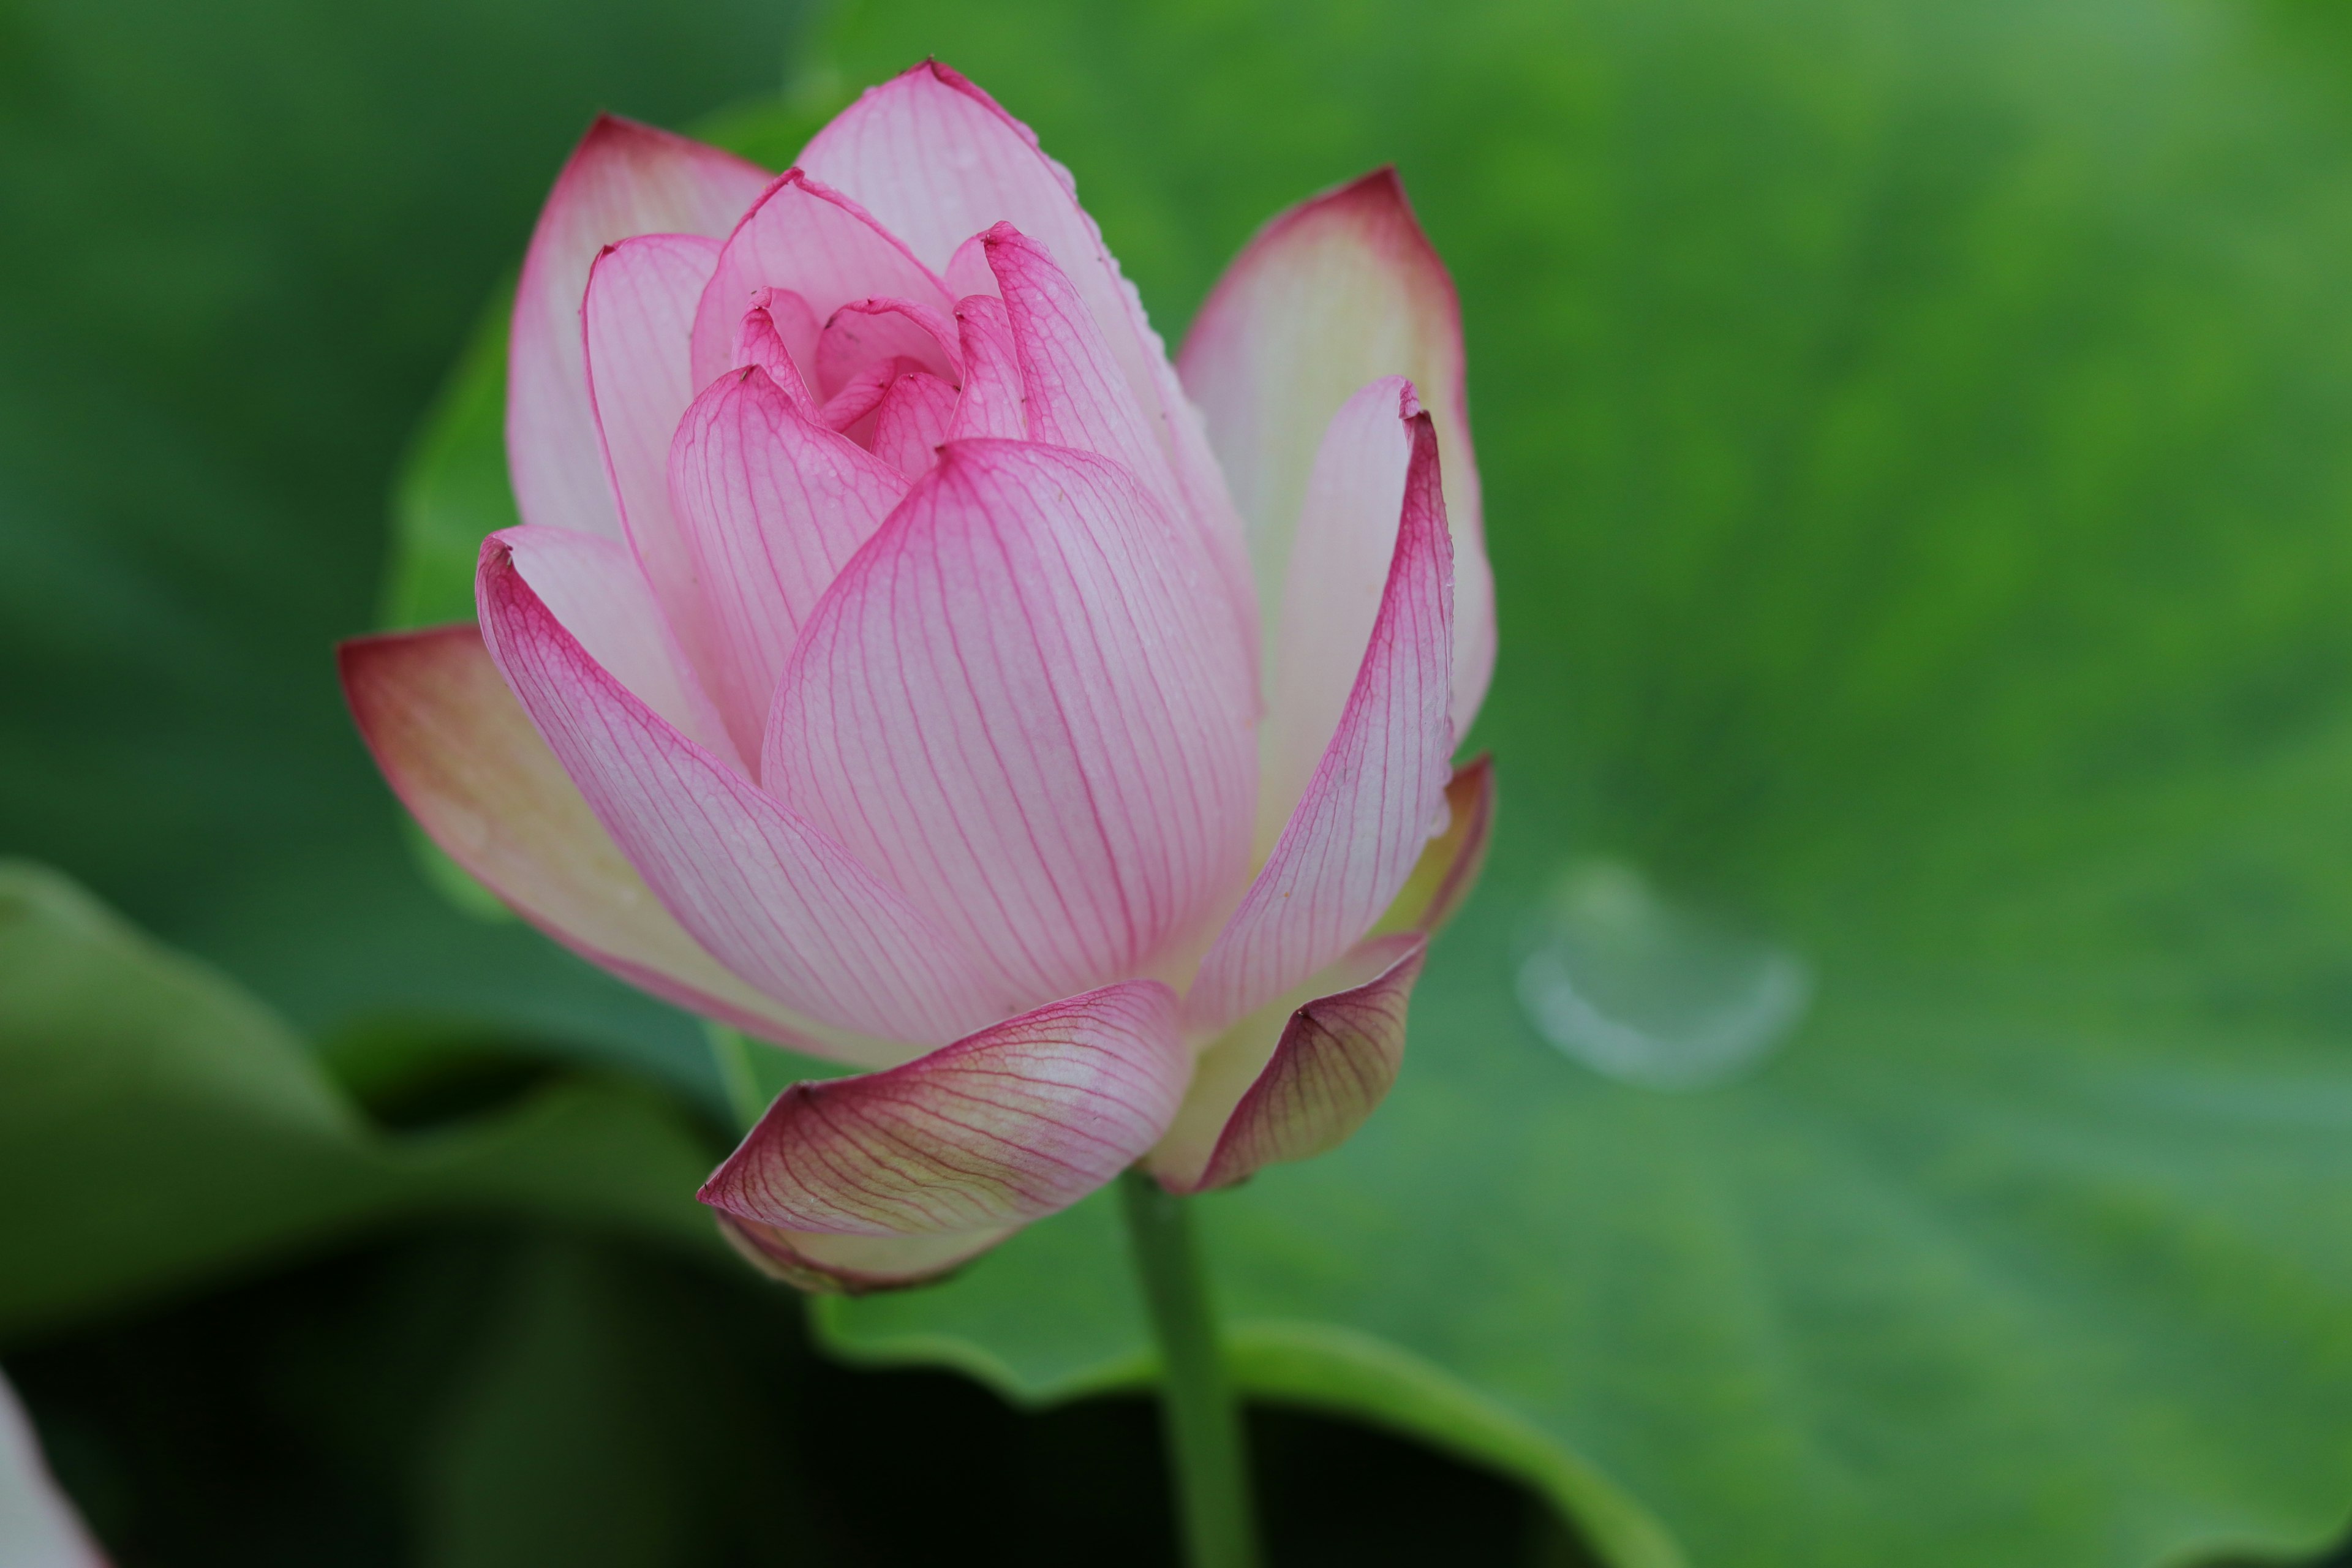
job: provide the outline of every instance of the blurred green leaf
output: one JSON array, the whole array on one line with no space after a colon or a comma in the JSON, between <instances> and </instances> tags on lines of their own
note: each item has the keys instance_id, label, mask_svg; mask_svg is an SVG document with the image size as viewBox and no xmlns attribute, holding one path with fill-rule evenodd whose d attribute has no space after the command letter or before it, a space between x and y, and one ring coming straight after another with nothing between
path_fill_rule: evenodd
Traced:
<instances>
[{"instance_id":1,"label":"blurred green leaf","mask_svg":"<svg viewBox=\"0 0 2352 1568\"><path fill-rule=\"evenodd\" d=\"M276 1016L217 974L140 936L61 876L21 862L0 862L0 1189L17 1196L0 1209L0 1336L94 1310L365 1226L418 1214L514 1213L620 1227L690 1247L716 1247L715 1237L691 1195L711 1162L711 1149L669 1104L645 1089L582 1079L558 1080L510 1106L401 1138L377 1132Z\"/></svg>"}]
</instances>

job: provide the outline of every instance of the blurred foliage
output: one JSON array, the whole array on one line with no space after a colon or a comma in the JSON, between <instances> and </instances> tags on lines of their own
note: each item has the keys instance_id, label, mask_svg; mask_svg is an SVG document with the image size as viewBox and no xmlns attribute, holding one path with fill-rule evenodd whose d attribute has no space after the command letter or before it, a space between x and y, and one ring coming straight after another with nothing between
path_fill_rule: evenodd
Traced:
<instances>
[{"instance_id":1,"label":"blurred foliage","mask_svg":"<svg viewBox=\"0 0 2352 1568\"><path fill-rule=\"evenodd\" d=\"M2315 1544L2352 1505L2352 43L2340 13L2249 0L1482 4L888 4L845 12L785 108L739 111L713 133L779 163L819 105L933 51L985 82L1061 156L1170 337L1254 225L1304 192L1394 160L1463 288L1505 657L1480 734L1502 765L1502 837L1485 890L1433 960L1396 1096L1348 1149L1203 1205L1244 1379L1257 1394L1360 1415L1510 1470L1561 1504L1620 1564L2146 1564ZM9 1192L108 1173L56 1213L0 1215L12 1322L48 1322L344 1226L418 1213L564 1214L479 1264L409 1260L424 1291L492 1278L463 1312L474 1382L423 1429L408 1510L437 1561L726 1559L691 1523L728 1483L644 1457L676 1387L654 1319L757 1342L635 1281L704 1265L604 1234L683 1200L677 1178L614 1159L584 1182L576 1142L501 1163L550 1100L604 1105L692 1146L690 1128L579 1068L625 1064L717 1110L719 1092L695 1030L514 927L469 923L417 879L334 701L326 644L370 620L462 613L472 536L499 521L495 323L459 350L593 98L673 124L772 82L784 18L752 7L557 9L529 0L362 15L254 0L205 10L0 1L0 289L39 308L0 315L0 825L285 1012L398 1132L363 1122L275 1022L37 877L18 879L0 946L41 978L7 1016ZM1538 1037L1511 992L1560 877L1605 861L1800 956L1817 998L1793 1039L1739 1082L1676 1095L1599 1076ZM1026 1400L1135 1384L1150 1368L1113 1227L1097 1204L1035 1228L943 1289L827 1308L823 1339L848 1357L955 1365ZM377 521L405 422L457 363L396 502L405 546L380 586ZM480 1176L424 1178L420 1139L469 1141ZM828 1461L789 1447L771 1464L788 1515ZM366 1310L439 1321L383 1279ZM593 1498L579 1520L531 1513L544 1498Z\"/></svg>"}]
</instances>

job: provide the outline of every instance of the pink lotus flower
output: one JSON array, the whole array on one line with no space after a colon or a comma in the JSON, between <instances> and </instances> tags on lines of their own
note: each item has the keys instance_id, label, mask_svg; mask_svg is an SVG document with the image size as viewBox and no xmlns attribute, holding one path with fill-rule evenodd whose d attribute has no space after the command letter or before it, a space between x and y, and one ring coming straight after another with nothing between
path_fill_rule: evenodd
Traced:
<instances>
[{"instance_id":1,"label":"pink lotus flower","mask_svg":"<svg viewBox=\"0 0 2352 1568\"><path fill-rule=\"evenodd\" d=\"M788 1089L701 1193L743 1250L798 1283L858 1289L934 1276L1143 1160L1171 1191L1200 1191L1338 1144L1393 1080L1425 939L1475 878L1491 800L1486 768L1449 769L1490 675L1495 637L1453 289L1390 172L1373 174L1282 215L1244 252L1203 309L1175 371L1061 168L982 91L930 63L865 94L777 177L707 146L609 118L593 126L562 173L534 232L513 315L507 442L523 524L486 540L478 574L478 625L360 639L342 654L347 696L384 773L435 840L526 917L589 959L705 1016L871 1072Z\"/></svg>"}]
</instances>

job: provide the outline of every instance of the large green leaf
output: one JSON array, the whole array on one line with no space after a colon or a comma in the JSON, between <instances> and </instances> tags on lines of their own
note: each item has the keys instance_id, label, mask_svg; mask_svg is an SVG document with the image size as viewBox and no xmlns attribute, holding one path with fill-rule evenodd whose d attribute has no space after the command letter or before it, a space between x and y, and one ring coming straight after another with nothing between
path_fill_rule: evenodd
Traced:
<instances>
[{"instance_id":1,"label":"large green leaf","mask_svg":"<svg viewBox=\"0 0 2352 1568\"><path fill-rule=\"evenodd\" d=\"M2308 1548L2352 1502L2352 538L2341 522L2352 496L2352 126L2341 103L2345 43L2324 19L2255 5L1681 4L1103 7L1039 0L1007 7L877 4L838 31L837 80L866 81L933 50L989 84L1062 155L1165 328L1180 321L1256 220L1297 195L1392 158L1462 282L1505 638L1482 739L1499 753L1506 805L1489 885L1433 959L1397 1093L1349 1148L1202 1205L1247 1385L1406 1426L1528 1476L1620 1563L2155 1564L2229 1548ZM831 1307L826 1332L845 1354L958 1364L1017 1396L1045 1400L1146 1376L1150 1358L1108 1208L1093 1203L1028 1232L944 1288ZM1700 1001L1746 1001L1748 1060L1701 1026ZM1562 1009L1563 973L1633 1036Z\"/></svg>"},{"instance_id":2,"label":"large green leaf","mask_svg":"<svg viewBox=\"0 0 2352 1568\"><path fill-rule=\"evenodd\" d=\"M20 862L0 862L0 1334L9 1334L398 1215L505 1213L610 1225L694 1247L716 1247L714 1234L690 1196L711 1160L709 1143L669 1103L643 1088L576 1079L547 1085L511 1107L401 1138L376 1131L274 1014L201 963L155 946L57 874Z\"/></svg>"}]
</instances>

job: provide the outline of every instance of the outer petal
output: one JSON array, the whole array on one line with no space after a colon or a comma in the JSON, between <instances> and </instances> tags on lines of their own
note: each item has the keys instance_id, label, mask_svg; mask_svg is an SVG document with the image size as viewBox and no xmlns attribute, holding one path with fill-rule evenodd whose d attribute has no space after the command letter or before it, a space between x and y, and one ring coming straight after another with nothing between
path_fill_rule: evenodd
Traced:
<instances>
[{"instance_id":1,"label":"outer petal","mask_svg":"<svg viewBox=\"0 0 2352 1568\"><path fill-rule=\"evenodd\" d=\"M945 313L952 300L932 273L861 206L795 168L776 178L729 237L693 321L691 363L694 385L698 389L727 369L737 324L761 288L789 290L800 296L818 321L824 321L847 302L879 296L905 300Z\"/></svg>"},{"instance_id":2,"label":"outer petal","mask_svg":"<svg viewBox=\"0 0 2352 1568\"><path fill-rule=\"evenodd\" d=\"M13 1568L105 1568L105 1561L76 1511L49 1474L32 1426L5 1379L0 1377L0 1561Z\"/></svg>"},{"instance_id":3,"label":"outer petal","mask_svg":"<svg viewBox=\"0 0 2352 1568\"><path fill-rule=\"evenodd\" d=\"M1374 928L1375 936L1411 931L1433 935L1448 922L1475 888L1483 868L1492 831L1496 794L1491 756L1482 754L1455 771L1446 789L1447 825L1444 832L1430 839L1403 889Z\"/></svg>"},{"instance_id":4,"label":"outer petal","mask_svg":"<svg viewBox=\"0 0 2352 1568\"><path fill-rule=\"evenodd\" d=\"M1153 1173L1170 1191L1192 1192L1232 1184L1267 1164L1306 1159L1337 1147L1367 1120L1391 1087L1402 1058L1408 999L1423 966L1427 938L1415 932L1369 940L1300 989L1310 999L1290 996L1244 1019L1202 1055L1184 1107L1150 1162Z\"/></svg>"},{"instance_id":5,"label":"outer petal","mask_svg":"<svg viewBox=\"0 0 2352 1568\"><path fill-rule=\"evenodd\" d=\"M506 426L509 468L520 514L528 524L577 528L620 538L620 521L605 486L588 395L580 329L580 310L592 262L604 246L650 232L724 236L769 181L766 173L719 150L627 121L604 115L590 128L561 174L535 227L520 276L512 321Z\"/></svg>"},{"instance_id":6,"label":"outer petal","mask_svg":"<svg viewBox=\"0 0 2352 1568\"><path fill-rule=\"evenodd\" d=\"M1210 569L1188 529L1163 515L1122 468L1087 454L1020 442L951 442L811 616L780 688L761 768L767 785L840 839L1033 1001L1150 970L1154 959L1192 939L1245 865L1253 778L1247 669L1220 611L1200 593Z\"/></svg>"},{"instance_id":7,"label":"outer petal","mask_svg":"<svg viewBox=\"0 0 2352 1568\"><path fill-rule=\"evenodd\" d=\"M572 531L525 527L503 533L519 569L553 616L582 645L588 656L669 724L735 763L736 758L720 715L669 629L629 548L619 542Z\"/></svg>"},{"instance_id":8,"label":"outer petal","mask_svg":"<svg viewBox=\"0 0 2352 1568\"><path fill-rule=\"evenodd\" d=\"M531 923L593 963L670 1002L779 1044L864 1067L895 1066L919 1048L830 1028L791 1012L726 970L677 923L614 844L497 670L475 626L469 624L354 639L338 649L344 692L362 734L395 794L436 843Z\"/></svg>"},{"instance_id":9,"label":"outer petal","mask_svg":"<svg viewBox=\"0 0 2352 1568\"><path fill-rule=\"evenodd\" d=\"M1171 467L1189 510L1210 538L1223 584L1249 622L1250 590L1241 527L1203 432L1130 285L1124 279L1091 217L1080 207L1069 172L1042 153L1035 135L969 80L937 61L927 61L867 92L819 132L801 156L811 174L853 195L934 268L951 269L957 250L973 235L1006 221L1043 247L1066 273L1097 326ZM956 293L984 292L967 269L957 275Z\"/></svg>"},{"instance_id":10,"label":"outer petal","mask_svg":"<svg viewBox=\"0 0 2352 1568\"><path fill-rule=\"evenodd\" d=\"M792 1231L720 1214L717 1217L721 1234L751 1262L770 1275L807 1291L859 1295L931 1283L953 1272L969 1260L1011 1236L1019 1226L933 1236L875 1237Z\"/></svg>"},{"instance_id":11,"label":"outer petal","mask_svg":"<svg viewBox=\"0 0 2352 1568\"><path fill-rule=\"evenodd\" d=\"M1139 980L1050 1004L884 1073L794 1084L701 1189L700 1200L736 1218L788 1231L876 1237L961 1235L997 1229L1058 1211L1106 1183L1160 1140L1175 1113L1192 1064L1177 1029L1177 998L1160 983Z\"/></svg>"},{"instance_id":12,"label":"outer petal","mask_svg":"<svg viewBox=\"0 0 2352 1568\"><path fill-rule=\"evenodd\" d=\"M717 254L716 243L699 237L657 235L635 237L601 254L591 272L583 314L590 389L610 481L627 539L667 623L706 691L723 690L722 665L691 558L672 507L667 474L673 437L692 400L685 338ZM720 742L713 747L733 761L733 746ZM689 728L696 739L714 745L714 736Z\"/></svg>"},{"instance_id":13,"label":"outer petal","mask_svg":"<svg viewBox=\"0 0 2352 1568\"><path fill-rule=\"evenodd\" d=\"M906 492L907 481L889 465L803 415L790 394L760 369L750 367L723 376L704 391L679 424L668 457L668 487L691 576L699 585L719 705L730 734L745 757L757 759L775 688L802 625L827 586Z\"/></svg>"},{"instance_id":14,"label":"outer petal","mask_svg":"<svg viewBox=\"0 0 2352 1568\"><path fill-rule=\"evenodd\" d=\"M1425 412L1412 417L1412 455L1387 586L1369 647L1336 734L1271 856L1205 958L1187 1002L1193 1028L1219 1029L1290 988L1349 949L1392 901L1409 877L1442 811L1454 735L1447 712L1452 641L1448 544L1434 434Z\"/></svg>"},{"instance_id":15,"label":"outer petal","mask_svg":"<svg viewBox=\"0 0 2352 1568\"><path fill-rule=\"evenodd\" d=\"M660 718L589 656L526 582L506 534L486 541L476 589L484 637L504 677L601 823L678 922L727 967L780 1002L838 1028L934 1045L1011 1011L958 946L821 834Z\"/></svg>"},{"instance_id":16,"label":"outer petal","mask_svg":"<svg viewBox=\"0 0 2352 1568\"><path fill-rule=\"evenodd\" d=\"M1180 361L1184 385L1206 416L1208 436L1250 530L1252 557L1270 628L1319 437L1331 416L1355 390L1377 376L1409 377L1434 419L1443 459L1456 568L1455 638L1452 705L1457 735L1468 732L1491 676L1495 645L1492 582L1484 547L1479 485L1468 426L1458 303L1450 279L1414 217L1393 170L1382 169L1273 219L1234 263L1194 320Z\"/></svg>"},{"instance_id":17,"label":"outer petal","mask_svg":"<svg viewBox=\"0 0 2352 1568\"><path fill-rule=\"evenodd\" d=\"M1269 847L1302 797L1345 710L1382 602L1395 546L1412 449L1410 417L1420 409L1409 383L1388 376L1361 388L1343 405L1323 434L1279 599L1282 616L1267 647L1268 711L1260 731L1263 769L1258 816L1260 844Z\"/></svg>"}]
</instances>

